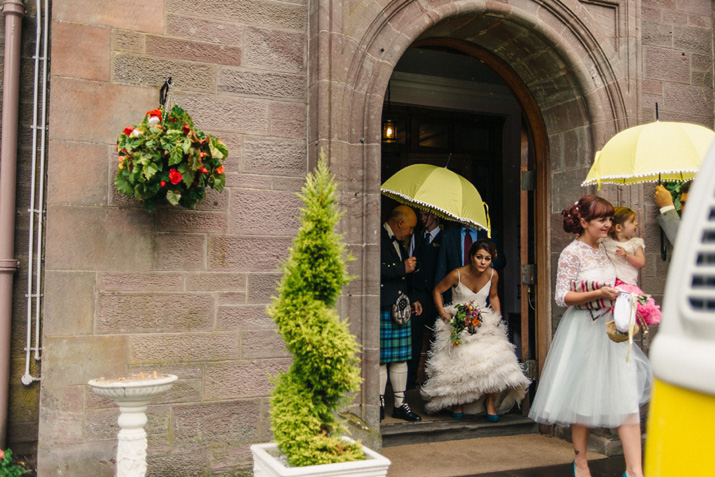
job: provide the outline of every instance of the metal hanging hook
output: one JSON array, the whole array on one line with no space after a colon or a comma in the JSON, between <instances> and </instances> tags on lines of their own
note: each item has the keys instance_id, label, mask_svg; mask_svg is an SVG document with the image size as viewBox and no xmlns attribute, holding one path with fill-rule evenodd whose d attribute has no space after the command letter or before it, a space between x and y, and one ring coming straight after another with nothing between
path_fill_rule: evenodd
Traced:
<instances>
[{"instance_id":1,"label":"metal hanging hook","mask_svg":"<svg viewBox=\"0 0 715 477\"><path fill-rule=\"evenodd\" d=\"M172 83L172 78L169 76L162 86L159 93L159 101L161 106L164 107L168 106L170 95Z\"/></svg>"}]
</instances>

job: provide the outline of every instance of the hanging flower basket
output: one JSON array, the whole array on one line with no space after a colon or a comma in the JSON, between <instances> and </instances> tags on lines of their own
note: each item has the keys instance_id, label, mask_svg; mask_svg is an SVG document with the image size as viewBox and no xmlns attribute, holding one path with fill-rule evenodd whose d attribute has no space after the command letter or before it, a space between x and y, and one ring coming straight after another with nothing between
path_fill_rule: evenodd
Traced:
<instances>
[{"instance_id":1,"label":"hanging flower basket","mask_svg":"<svg viewBox=\"0 0 715 477\"><path fill-rule=\"evenodd\" d=\"M150 212L158 205L166 204L177 205L192 209L205 197L207 186L222 192L226 179L222 162L229 153L224 142L195 128L191 116L176 104L170 111L165 112L163 107L146 113L139 125L126 127L119 135L117 143L118 167L114 183L119 191L142 202L145 208Z\"/></svg>"}]
</instances>

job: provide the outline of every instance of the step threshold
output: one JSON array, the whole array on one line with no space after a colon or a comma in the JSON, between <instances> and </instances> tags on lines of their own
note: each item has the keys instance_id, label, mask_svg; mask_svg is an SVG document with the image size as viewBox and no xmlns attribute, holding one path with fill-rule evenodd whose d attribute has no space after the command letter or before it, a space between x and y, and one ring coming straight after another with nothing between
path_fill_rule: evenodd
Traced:
<instances>
[{"instance_id":1,"label":"step threshold","mask_svg":"<svg viewBox=\"0 0 715 477\"><path fill-rule=\"evenodd\" d=\"M387 447L424 443L468 439L483 437L494 437L538 433L538 424L527 417L511 414L507 414L500 417L499 422L490 422L486 420L485 416L467 417L463 419L456 419L450 418L417 422L405 422L381 424L382 446Z\"/></svg>"}]
</instances>

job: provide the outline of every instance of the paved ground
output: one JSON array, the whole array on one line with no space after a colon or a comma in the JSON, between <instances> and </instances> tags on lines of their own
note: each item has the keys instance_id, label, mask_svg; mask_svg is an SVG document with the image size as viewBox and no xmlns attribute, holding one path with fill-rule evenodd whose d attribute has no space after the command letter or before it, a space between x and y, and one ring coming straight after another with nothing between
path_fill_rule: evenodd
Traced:
<instances>
[{"instance_id":1,"label":"paved ground","mask_svg":"<svg viewBox=\"0 0 715 477\"><path fill-rule=\"evenodd\" d=\"M573 458L573 452L571 444L556 438L551 438L536 434L525 435L483 438L388 447L384 448L381 453L393 461L388 473L389 477L462 477L471 476L494 477L552 477L571 476L571 462ZM590 453L592 477L620 477L624 471L625 465L622 456L607 458L602 454Z\"/></svg>"}]
</instances>

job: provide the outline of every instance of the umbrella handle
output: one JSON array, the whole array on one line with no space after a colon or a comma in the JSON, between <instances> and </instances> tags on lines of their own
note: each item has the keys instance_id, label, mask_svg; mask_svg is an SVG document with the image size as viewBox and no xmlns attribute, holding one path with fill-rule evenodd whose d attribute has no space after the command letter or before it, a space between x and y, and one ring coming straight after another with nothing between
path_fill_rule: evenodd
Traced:
<instances>
[{"instance_id":1,"label":"umbrella handle","mask_svg":"<svg viewBox=\"0 0 715 477\"><path fill-rule=\"evenodd\" d=\"M490 221L489 208L487 203L483 201L483 205L485 209L487 225L487 235L491 240L491 225Z\"/></svg>"},{"instance_id":2,"label":"umbrella handle","mask_svg":"<svg viewBox=\"0 0 715 477\"><path fill-rule=\"evenodd\" d=\"M666 261L667 256L667 252L664 239L664 233L662 229L660 229L660 253L662 261Z\"/></svg>"}]
</instances>

